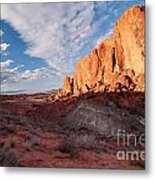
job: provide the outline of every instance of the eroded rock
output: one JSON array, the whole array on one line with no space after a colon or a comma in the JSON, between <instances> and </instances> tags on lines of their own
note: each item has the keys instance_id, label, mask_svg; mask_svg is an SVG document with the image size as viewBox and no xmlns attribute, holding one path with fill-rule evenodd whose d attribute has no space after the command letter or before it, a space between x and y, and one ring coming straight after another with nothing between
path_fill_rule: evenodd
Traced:
<instances>
[{"instance_id":1,"label":"eroded rock","mask_svg":"<svg viewBox=\"0 0 155 180\"><path fill-rule=\"evenodd\" d=\"M79 60L76 66L75 72L72 77L65 76L64 81L63 91L64 95L74 95L79 96L84 93L91 91L98 92L107 91L111 92L118 91L144 91L144 60L145 56L144 47L144 6L133 6L128 9L120 18L116 23L114 29L113 35L107 39L100 42L100 43L96 48L91 51L91 53Z\"/></svg>"}]
</instances>

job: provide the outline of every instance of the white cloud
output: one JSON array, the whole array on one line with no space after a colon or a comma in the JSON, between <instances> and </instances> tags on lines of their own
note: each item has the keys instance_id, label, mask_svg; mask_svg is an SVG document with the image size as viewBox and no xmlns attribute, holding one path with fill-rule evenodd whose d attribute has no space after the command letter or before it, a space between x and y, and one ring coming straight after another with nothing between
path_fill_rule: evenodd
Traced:
<instances>
[{"instance_id":1,"label":"white cloud","mask_svg":"<svg viewBox=\"0 0 155 180\"><path fill-rule=\"evenodd\" d=\"M19 73L13 68L9 67L11 66L11 63L12 65L14 61L9 59L8 60L2 61L1 61L0 65L1 69L0 67L1 71L1 83L4 87L6 83L9 83L18 81L19 77Z\"/></svg>"},{"instance_id":2,"label":"white cloud","mask_svg":"<svg viewBox=\"0 0 155 180\"><path fill-rule=\"evenodd\" d=\"M40 68L32 70L27 70L21 74L21 79L23 80L27 80L31 81L36 80L40 78L46 78L50 77L50 73L48 69L44 67L42 68Z\"/></svg>"},{"instance_id":3,"label":"white cloud","mask_svg":"<svg viewBox=\"0 0 155 180\"><path fill-rule=\"evenodd\" d=\"M27 54L34 57L41 58L47 62L49 66L54 68L58 70L60 74L68 73L72 72L74 68L77 59L72 59L80 56L79 54L85 49L91 49L101 35L105 37L112 27L114 25L112 19L113 19L120 15L118 13L122 6L117 2L113 5L114 2L84 2L82 3L52 3L14 4L2 4L1 13L2 19L8 22L20 35L23 40L27 43L28 47L25 52Z\"/></svg>"},{"instance_id":4,"label":"white cloud","mask_svg":"<svg viewBox=\"0 0 155 180\"><path fill-rule=\"evenodd\" d=\"M55 68L61 72L62 74L73 70L75 63L75 59L73 63L72 56L76 57L79 52L85 48L85 44L92 44L92 39L91 39L98 29L102 22L107 20L109 16L100 16L99 20L94 24L94 10L95 4L92 2L84 2L82 3L59 3L27 4L2 4L2 18L11 24L20 34L24 41L28 43L28 48L25 53L29 54L31 56L41 58L47 61L48 65ZM103 7L107 11L107 3L97 5L101 12Z\"/></svg>"},{"instance_id":5,"label":"white cloud","mask_svg":"<svg viewBox=\"0 0 155 180\"><path fill-rule=\"evenodd\" d=\"M97 41L95 49L96 48L98 48L103 41L108 38L112 36L114 30L113 29L112 27L110 30L109 28L109 31L104 35L106 36L102 37Z\"/></svg>"},{"instance_id":6,"label":"white cloud","mask_svg":"<svg viewBox=\"0 0 155 180\"><path fill-rule=\"evenodd\" d=\"M3 61L0 63L1 68L1 72L6 71L4 70L8 69L11 64L12 62L13 64L13 60L7 59L9 60Z\"/></svg>"},{"instance_id":7,"label":"white cloud","mask_svg":"<svg viewBox=\"0 0 155 180\"><path fill-rule=\"evenodd\" d=\"M11 24L20 34L23 39L27 42L29 46L25 53L29 54L31 56L41 58L47 61L50 66L56 68L62 73L69 72L74 68L74 64L72 60L72 56L79 52L79 51L83 49L84 42L89 41L89 37L93 34L92 24L94 12L94 2L85 2L83 3L61 3L27 4L2 4L2 18Z\"/></svg>"},{"instance_id":8,"label":"white cloud","mask_svg":"<svg viewBox=\"0 0 155 180\"><path fill-rule=\"evenodd\" d=\"M7 49L10 45L11 44L8 44L4 42L5 43L1 43L0 46L0 51L6 51Z\"/></svg>"},{"instance_id":9,"label":"white cloud","mask_svg":"<svg viewBox=\"0 0 155 180\"><path fill-rule=\"evenodd\" d=\"M4 33L1 29L0 31L0 35L1 37Z\"/></svg>"},{"instance_id":10,"label":"white cloud","mask_svg":"<svg viewBox=\"0 0 155 180\"><path fill-rule=\"evenodd\" d=\"M44 67L32 70L26 70L21 72L20 69L21 68L25 66L23 65L19 65L15 67L11 67L11 64L15 63L13 62L15 61L9 59L5 61L2 61L0 65L1 65L1 82L4 87L6 84L19 82L24 81L33 81L38 79L49 78L52 76L59 76L59 74L51 70Z\"/></svg>"}]
</instances>

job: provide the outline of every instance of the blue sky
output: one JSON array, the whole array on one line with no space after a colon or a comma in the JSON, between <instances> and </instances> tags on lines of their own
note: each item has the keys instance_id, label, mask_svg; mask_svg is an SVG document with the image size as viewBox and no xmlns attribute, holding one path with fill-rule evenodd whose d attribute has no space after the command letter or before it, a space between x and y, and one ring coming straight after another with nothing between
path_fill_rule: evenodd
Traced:
<instances>
[{"instance_id":1,"label":"blue sky","mask_svg":"<svg viewBox=\"0 0 155 180\"><path fill-rule=\"evenodd\" d=\"M18 4L2 4L1 11L0 29L1 43L1 49L0 53L1 57L1 91L11 93L28 93L41 92L61 87L63 83L63 78L64 74L73 74L77 60L87 54L94 48L99 40L108 37L112 34L115 22L125 11L129 7L133 5L141 5L145 3L141 0L137 0L135 1L131 0L129 1L88 2L78 3L52 3Z\"/></svg>"}]
</instances>

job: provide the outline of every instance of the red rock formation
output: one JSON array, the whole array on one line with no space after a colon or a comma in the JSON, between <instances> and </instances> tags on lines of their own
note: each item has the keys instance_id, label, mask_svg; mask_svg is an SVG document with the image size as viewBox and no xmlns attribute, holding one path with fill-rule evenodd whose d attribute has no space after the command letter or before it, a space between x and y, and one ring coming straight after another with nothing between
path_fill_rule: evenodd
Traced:
<instances>
[{"instance_id":1,"label":"red rock formation","mask_svg":"<svg viewBox=\"0 0 155 180\"><path fill-rule=\"evenodd\" d=\"M66 76L65 75L64 80L63 92L65 96L70 95L73 93L73 82L71 81L73 81L70 77Z\"/></svg>"},{"instance_id":2,"label":"red rock formation","mask_svg":"<svg viewBox=\"0 0 155 180\"><path fill-rule=\"evenodd\" d=\"M144 91L144 60L145 56L144 47L144 6L133 6L126 11L115 24L114 31L113 35L108 39L102 41L98 47L92 50L90 54L79 60L76 66L76 69L72 79L66 76L64 80L64 85L63 90L64 94L73 94L78 96L83 93L90 91L98 92L99 91L124 91L129 90Z\"/></svg>"},{"instance_id":3,"label":"red rock formation","mask_svg":"<svg viewBox=\"0 0 155 180\"><path fill-rule=\"evenodd\" d=\"M83 58L77 63L76 70L74 76L74 88L77 89L82 90L82 92L86 92L90 90L91 88L95 87L97 82L100 80L102 80L102 78L104 71L104 67L102 66L102 62L100 58L98 57L98 53L96 49L94 49L89 55Z\"/></svg>"},{"instance_id":4,"label":"red rock formation","mask_svg":"<svg viewBox=\"0 0 155 180\"><path fill-rule=\"evenodd\" d=\"M115 26L114 35L116 51L118 53L116 53L120 70L127 69L132 69L135 71L136 75L144 73L144 7L134 6L136 7L129 8L127 12L118 20Z\"/></svg>"}]
</instances>

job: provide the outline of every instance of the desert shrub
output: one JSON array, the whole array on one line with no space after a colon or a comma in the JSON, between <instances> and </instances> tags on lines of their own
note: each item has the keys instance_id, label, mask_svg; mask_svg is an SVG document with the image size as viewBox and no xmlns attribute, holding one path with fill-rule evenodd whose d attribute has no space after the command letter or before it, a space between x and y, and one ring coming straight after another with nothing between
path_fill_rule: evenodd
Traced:
<instances>
[{"instance_id":1,"label":"desert shrub","mask_svg":"<svg viewBox=\"0 0 155 180\"><path fill-rule=\"evenodd\" d=\"M10 142L10 147L13 148L15 147L16 143L12 138Z\"/></svg>"},{"instance_id":2,"label":"desert shrub","mask_svg":"<svg viewBox=\"0 0 155 180\"><path fill-rule=\"evenodd\" d=\"M0 166L7 167L16 167L20 165L18 156L17 156L16 152L12 150L9 148L3 147L5 148L0 148Z\"/></svg>"},{"instance_id":3,"label":"desert shrub","mask_svg":"<svg viewBox=\"0 0 155 180\"><path fill-rule=\"evenodd\" d=\"M95 148L96 146L95 136L86 134L83 134L79 135L75 135L72 137L74 141L77 145L79 148L86 149L90 150Z\"/></svg>"},{"instance_id":4,"label":"desert shrub","mask_svg":"<svg viewBox=\"0 0 155 180\"><path fill-rule=\"evenodd\" d=\"M7 125L8 126L4 126L0 127L0 136L9 135L7 134L12 134L13 133L15 129L11 126Z\"/></svg>"},{"instance_id":5,"label":"desert shrub","mask_svg":"<svg viewBox=\"0 0 155 180\"><path fill-rule=\"evenodd\" d=\"M25 144L27 152L28 151L32 151L30 150L36 147L36 146L40 146L40 144L39 140L36 135L28 134L25 138Z\"/></svg>"},{"instance_id":6,"label":"desert shrub","mask_svg":"<svg viewBox=\"0 0 155 180\"><path fill-rule=\"evenodd\" d=\"M142 168L143 169L145 169L145 161L138 161L134 160L136 161L132 161L129 163L133 166L138 166Z\"/></svg>"},{"instance_id":7,"label":"desert shrub","mask_svg":"<svg viewBox=\"0 0 155 180\"><path fill-rule=\"evenodd\" d=\"M78 155L78 148L68 140L65 140L61 142L60 143L56 148L56 150L57 150L63 153L67 153L71 155L71 156L75 156Z\"/></svg>"},{"instance_id":8,"label":"desert shrub","mask_svg":"<svg viewBox=\"0 0 155 180\"><path fill-rule=\"evenodd\" d=\"M3 148L5 146L5 142L1 142L0 144L0 148Z\"/></svg>"}]
</instances>

